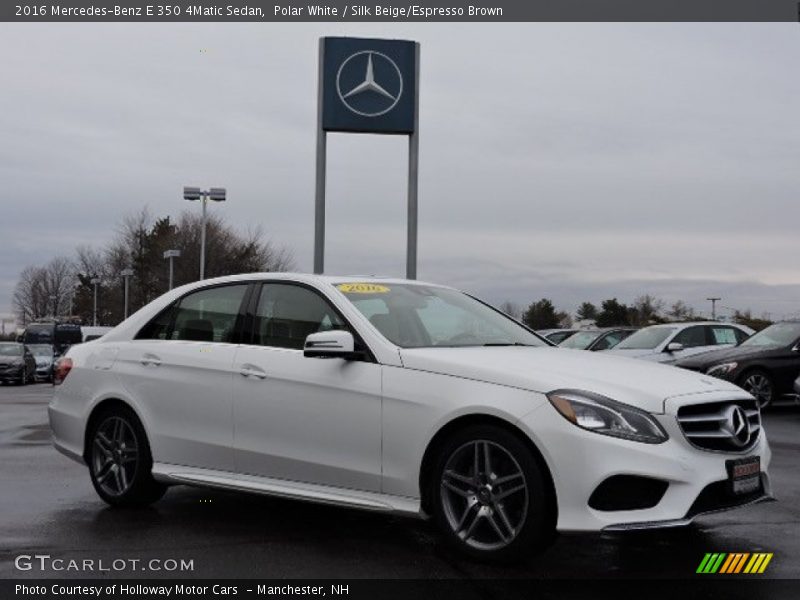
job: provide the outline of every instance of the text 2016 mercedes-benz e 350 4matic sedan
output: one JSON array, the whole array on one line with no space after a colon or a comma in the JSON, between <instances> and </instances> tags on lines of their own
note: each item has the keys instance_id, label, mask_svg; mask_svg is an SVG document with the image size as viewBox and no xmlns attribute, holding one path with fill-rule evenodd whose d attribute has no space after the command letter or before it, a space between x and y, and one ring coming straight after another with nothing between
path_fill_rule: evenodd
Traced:
<instances>
[{"instance_id":1,"label":"text 2016 mercedes-benz e 350 4matic sedan","mask_svg":"<svg viewBox=\"0 0 800 600\"><path fill-rule=\"evenodd\" d=\"M609 355L556 348L504 314L470 296L447 287L413 281L267 273L234 276L193 283L165 294L97 341L72 347L56 368L56 392L48 411L56 448L87 466L96 492L112 506L155 502L170 484L186 484L240 490L383 511L432 516L448 542L470 555L491 559L513 558L547 544L555 531L591 531L681 525L701 513L735 507L768 498L770 452L754 398L730 382L672 367Z\"/></svg>"}]
</instances>

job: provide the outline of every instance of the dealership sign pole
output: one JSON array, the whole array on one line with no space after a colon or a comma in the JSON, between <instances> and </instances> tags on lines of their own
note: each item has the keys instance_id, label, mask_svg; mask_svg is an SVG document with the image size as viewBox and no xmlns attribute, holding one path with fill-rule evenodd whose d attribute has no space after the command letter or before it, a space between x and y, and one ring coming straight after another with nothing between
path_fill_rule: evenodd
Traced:
<instances>
[{"instance_id":1,"label":"dealership sign pole","mask_svg":"<svg viewBox=\"0 0 800 600\"><path fill-rule=\"evenodd\" d=\"M399 134L409 136L407 249L406 277L415 280L417 272L419 81L420 44L412 41L328 37L319 39L319 52L316 166L314 273L324 273L326 165L326 136L328 132Z\"/></svg>"}]
</instances>

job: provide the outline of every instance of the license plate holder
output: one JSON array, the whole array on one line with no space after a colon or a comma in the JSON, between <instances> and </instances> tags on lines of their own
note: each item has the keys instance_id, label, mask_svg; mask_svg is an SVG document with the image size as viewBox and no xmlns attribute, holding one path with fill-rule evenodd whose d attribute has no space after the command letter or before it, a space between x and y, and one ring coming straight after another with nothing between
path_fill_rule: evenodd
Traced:
<instances>
[{"instance_id":1,"label":"license plate holder","mask_svg":"<svg viewBox=\"0 0 800 600\"><path fill-rule=\"evenodd\" d=\"M761 489L761 481L760 456L725 461L728 473L729 487L730 492L736 496L753 493Z\"/></svg>"}]
</instances>

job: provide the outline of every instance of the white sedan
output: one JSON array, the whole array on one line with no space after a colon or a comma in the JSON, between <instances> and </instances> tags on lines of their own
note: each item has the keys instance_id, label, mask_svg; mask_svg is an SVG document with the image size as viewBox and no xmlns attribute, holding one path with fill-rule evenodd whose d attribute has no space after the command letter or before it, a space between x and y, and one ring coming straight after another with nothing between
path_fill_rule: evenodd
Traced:
<instances>
[{"instance_id":1,"label":"white sedan","mask_svg":"<svg viewBox=\"0 0 800 600\"><path fill-rule=\"evenodd\" d=\"M637 331L606 352L628 357L668 364L674 363L681 359L705 352L736 346L753 334L755 330L739 324L712 321L708 322L667 323L649 326Z\"/></svg>"},{"instance_id":2,"label":"white sedan","mask_svg":"<svg viewBox=\"0 0 800 600\"><path fill-rule=\"evenodd\" d=\"M478 300L450 288L411 281L267 273L235 276L193 283L166 293L97 341L72 347L56 368L56 392L48 411L56 448L87 466L96 492L111 505L142 505L158 500L169 485L184 484L246 491L433 518L451 545L479 558L508 559L547 545L555 531L599 531L686 524L699 514L768 499L770 452L754 399L734 384L684 370L612 356L551 347L525 327Z\"/></svg>"}]
</instances>

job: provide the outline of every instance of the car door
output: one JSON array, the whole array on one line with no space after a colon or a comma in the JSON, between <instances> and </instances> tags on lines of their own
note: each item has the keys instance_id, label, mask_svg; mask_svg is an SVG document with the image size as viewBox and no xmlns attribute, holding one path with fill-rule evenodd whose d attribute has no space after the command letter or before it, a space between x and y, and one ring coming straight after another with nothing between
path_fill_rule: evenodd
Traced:
<instances>
[{"instance_id":1,"label":"car door","mask_svg":"<svg viewBox=\"0 0 800 600\"><path fill-rule=\"evenodd\" d=\"M320 292L304 285L282 282L264 283L252 302L250 343L241 345L235 355L234 402L235 459L237 471L246 474L379 492L381 477L381 366L373 361L309 358L304 357L302 348L307 334L328 329L350 329L343 318Z\"/></svg>"},{"instance_id":2,"label":"car door","mask_svg":"<svg viewBox=\"0 0 800 600\"><path fill-rule=\"evenodd\" d=\"M158 315L140 331L135 340L121 345L112 368L135 401L149 427L150 441L154 461L159 462L233 472L232 390L233 366L241 309L249 288L246 283L213 286L190 292Z\"/></svg>"}]
</instances>

